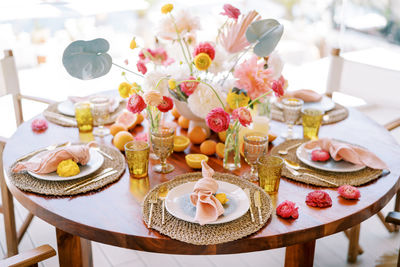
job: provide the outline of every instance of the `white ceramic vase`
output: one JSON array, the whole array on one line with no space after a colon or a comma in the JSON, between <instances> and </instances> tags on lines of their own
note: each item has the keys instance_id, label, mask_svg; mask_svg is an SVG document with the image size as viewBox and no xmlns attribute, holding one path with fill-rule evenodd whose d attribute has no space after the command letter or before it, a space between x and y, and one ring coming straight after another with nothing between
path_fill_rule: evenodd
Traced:
<instances>
[{"instance_id":1,"label":"white ceramic vase","mask_svg":"<svg viewBox=\"0 0 400 267\"><path fill-rule=\"evenodd\" d=\"M203 118L199 117L193 113L190 109L188 105L188 103L174 99L174 104L180 115L190 120L188 132L190 132L195 126L199 126L205 129L207 133L207 137L211 136L210 135L210 130L205 121Z\"/></svg>"}]
</instances>

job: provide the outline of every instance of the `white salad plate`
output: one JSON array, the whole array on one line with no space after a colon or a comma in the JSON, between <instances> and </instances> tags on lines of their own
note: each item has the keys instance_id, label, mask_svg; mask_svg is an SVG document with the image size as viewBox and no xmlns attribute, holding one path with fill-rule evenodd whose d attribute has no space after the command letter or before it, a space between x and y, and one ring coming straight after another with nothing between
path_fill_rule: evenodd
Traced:
<instances>
[{"instance_id":1,"label":"white salad plate","mask_svg":"<svg viewBox=\"0 0 400 267\"><path fill-rule=\"evenodd\" d=\"M332 110L335 106L335 104L332 99L326 96L323 96L320 102L304 102L302 110L307 109L309 108L321 110L321 111L326 112ZM282 103L280 102L276 102L277 107L281 109L283 108Z\"/></svg>"},{"instance_id":2,"label":"white salad plate","mask_svg":"<svg viewBox=\"0 0 400 267\"><path fill-rule=\"evenodd\" d=\"M57 107L58 112L59 112L64 115L74 117L75 115L75 104L69 99L59 103ZM120 98L116 98L113 105L112 110L116 110L118 107L122 99Z\"/></svg>"}]
</instances>

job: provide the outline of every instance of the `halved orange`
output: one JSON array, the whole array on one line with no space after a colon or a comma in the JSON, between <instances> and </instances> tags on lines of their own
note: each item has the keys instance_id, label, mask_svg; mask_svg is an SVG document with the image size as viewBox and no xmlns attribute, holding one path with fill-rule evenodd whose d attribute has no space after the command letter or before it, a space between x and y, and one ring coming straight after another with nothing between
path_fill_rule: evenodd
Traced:
<instances>
[{"instance_id":1,"label":"halved orange","mask_svg":"<svg viewBox=\"0 0 400 267\"><path fill-rule=\"evenodd\" d=\"M200 169L202 168L201 163L204 159L207 163L208 162L208 158L206 155L200 154L189 154L185 156L185 159L188 166L194 169Z\"/></svg>"},{"instance_id":2,"label":"halved orange","mask_svg":"<svg viewBox=\"0 0 400 267\"><path fill-rule=\"evenodd\" d=\"M173 150L176 152L181 152L183 151L189 146L190 142L189 138L188 138L185 136L179 135L174 137L174 145Z\"/></svg>"}]
</instances>

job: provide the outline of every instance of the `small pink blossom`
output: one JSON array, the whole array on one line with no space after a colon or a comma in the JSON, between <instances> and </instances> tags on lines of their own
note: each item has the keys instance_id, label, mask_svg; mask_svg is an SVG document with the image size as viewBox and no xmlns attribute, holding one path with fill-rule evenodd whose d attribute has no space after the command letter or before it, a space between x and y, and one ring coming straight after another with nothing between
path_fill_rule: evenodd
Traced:
<instances>
[{"instance_id":1,"label":"small pink blossom","mask_svg":"<svg viewBox=\"0 0 400 267\"><path fill-rule=\"evenodd\" d=\"M245 127L246 127L252 123L252 117L250 112L247 108L243 107L240 107L232 111L232 118L234 119L238 119L241 125Z\"/></svg>"},{"instance_id":2,"label":"small pink blossom","mask_svg":"<svg viewBox=\"0 0 400 267\"><path fill-rule=\"evenodd\" d=\"M299 215L298 211L298 207L295 206L295 203L287 200L277 206L276 211L277 215L278 215L283 218L288 218L297 219Z\"/></svg>"},{"instance_id":3,"label":"small pink blossom","mask_svg":"<svg viewBox=\"0 0 400 267\"><path fill-rule=\"evenodd\" d=\"M35 132L42 132L47 130L48 128L48 124L46 120L44 119L36 119L32 121L31 126L32 130Z\"/></svg>"},{"instance_id":4,"label":"small pink blossom","mask_svg":"<svg viewBox=\"0 0 400 267\"><path fill-rule=\"evenodd\" d=\"M359 199L361 196L360 192L356 187L349 185L343 185L338 188L338 192L340 196L346 199L350 199L354 200L355 199Z\"/></svg>"},{"instance_id":5,"label":"small pink blossom","mask_svg":"<svg viewBox=\"0 0 400 267\"><path fill-rule=\"evenodd\" d=\"M197 45L194 51L193 55L195 58L198 54L202 53L206 53L212 59L210 60L214 60L215 56L215 50L213 46L210 43L206 42L202 42Z\"/></svg>"},{"instance_id":6,"label":"small pink blossom","mask_svg":"<svg viewBox=\"0 0 400 267\"><path fill-rule=\"evenodd\" d=\"M306 198L306 204L310 206L315 207L323 208L332 206L332 200L328 193L325 192L320 190L316 190L309 193Z\"/></svg>"},{"instance_id":7,"label":"small pink blossom","mask_svg":"<svg viewBox=\"0 0 400 267\"><path fill-rule=\"evenodd\" d=\"M221 15L225 15L229 17L230 18L237 20L241 13L239 9L237 8L236 8L230 4L226 4L223 6L224 12L220 13Z\"/></svg>"},{"instance_id":8,"label":"small pink blossom","mask_svg":"<svg viewBox=\"0 0 400 267\"><path fill-rule=\"evenodd\" d=\"M271 85L271 88L274 92L277 97L279 97L283 96L285 92L286 82L286 81L283 76L279 76L281 77L277 80L274 80Z\"/></svg>"},{"instance_id":9,"label":"small pink blossom","mask_svg":"<svg viewBox=\"0 0 400 267\"><path fill-rule=\"evenodd\" d=\"M225 112L223 108L218 107L213 109L207 114L206 119L207 126L215 132L220 132L225 131L229 128L230 118L229 113Z\"/></svg>"},{"instance_id":10,"label":"small pink blossom","mask_svg":"<svg viewBox=\"0 0 400 267\"><path fill-rule=\"evenodd\" d=\"M138 71L142 73L142 74L146 74L147 72L147 68L144 61L140 60L137 63L137 67Z\"/></svg>"},{"instance_id":11,"label":"small pink blossom","mask_svg":"<svg viewBox=\"0 0 400 267\"><path fill-rule=\"evenodd\" d=\"M189 96L195 91L198 86L199 82L184 82L180 84L180 87L182 91L183 92L188 96ZM190 80L196 80L195 77L191 76L187 79Z\"/></svg>"},{"instance_id":12,"label":"small pink blossom","mask_svg":"<svg viewBox=\"0 0 400 267\"><path fill-rule=\"evenodd\" d=\"M175 62L174 58L169 58L167 53L165 49L161 47L158 47L160 48L152 49L148 48L141 51L140 51L139 55L140 61L144 62L145 63L152 61L156 64L167 66Z\"/></svg>"},{"instance_id":13,"label":"small pink blossom","mask_svg":"<svg viewBox=\"0 0 400 267\"><path fill-rule=\"evenodd\" d=\"M148 133L146 132L142 132L138 133L135 137L135 140L139 141L143 141L147 142L148 140Z\"/></svg>"},{"instance_id":14,"label":"small pink blossom","mask_svg":"<svg viewBox=\"0 0 400 267\"><path fill-rule=\"evenodd\" d=\"M141 96L137 94L133 94L128 100L127 105L127 110L133 113L139 113L145 109L146 108L146 104Z\"/></svg>"}]
</instances>

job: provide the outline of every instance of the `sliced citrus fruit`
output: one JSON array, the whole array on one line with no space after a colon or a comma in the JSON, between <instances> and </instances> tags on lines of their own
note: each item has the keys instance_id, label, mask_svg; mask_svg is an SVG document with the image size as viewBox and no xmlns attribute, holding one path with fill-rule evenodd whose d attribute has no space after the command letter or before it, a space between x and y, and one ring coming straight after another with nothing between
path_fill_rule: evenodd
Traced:
<instances>
[{"instance_id":1,"label":"sliced citrus fruit","mask_svg":"<svg viewBox=\"0 0 400 267\"><path fill-rule=\"evenodd\" d=\"M189 146L190 142L189 138L188 138L185 136L178 135L180 136L174 136L174 145L173 150L176 152L181 152L183 151Z\"/></svg>"},{"instance_id":2,"label":"sliced citrus fruit","mask_svg":"<svg viewBox=\"0 0 400 267\"><path fill-rule=\"evenodd\" d=\"M218 143L216 146L216 154L222 159L224 158L224 154L225 144L223 143Z\"/></svg>"},{"instance_id":3,"label":"sliced citrus fruit","mask_svg":"<svg viewBox=\"0 0 400 267\"><path fill-rule=\"evenodd\" d=\"M118 116L116 120L116 123L123 125L129 130L133 129L136 125L136 123L138 119L138 114L135 114L128 111L124 111L119 115Z\"/></svg>"},{"instance_id":4,"label":"sliced citrus fruit","mask_svg":"<svg viewBox=\"0 0 400 267\"><path fill-rule=\"evenodd\" d=\"M195 169L200 169L202 168L201 163L204 159L207 163L208 162L208 158L206 155L200 154L189 154L185 156L185 159L188 166Z\"/></svg>"},{"instance_id":5,"label":"sliced citrus fruit","mask_svg":"<svg viewBox=\"0 0 400 267\"><path fill-rule=\"evenodd\" d=\"M127 127L125 125L117 123L114 123L114 124L110 126L110 134L114 136L119 132L122 131L128 131Z\"/></svg>"},{"instance_id":6,"label":"sliced citrus fruit","mask_svg":"<svg viewBox=\"0 0 400 267\"><path fill-rule=\"evenodd\" d=\"M216 147L217 143L215 141L211 140L206 140L200 145L200 149L201 153L202 153L209 156L215 154L216 150Z\"/></svg>"}]
</instances>

